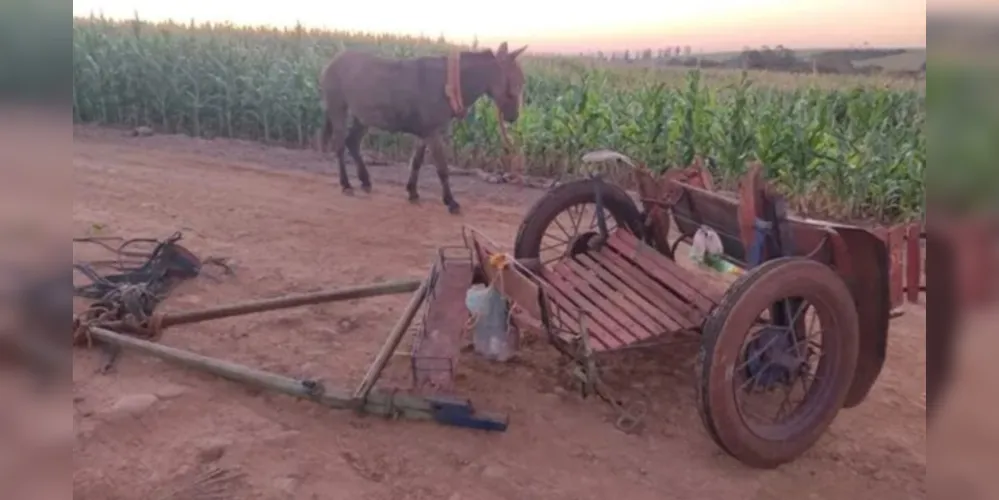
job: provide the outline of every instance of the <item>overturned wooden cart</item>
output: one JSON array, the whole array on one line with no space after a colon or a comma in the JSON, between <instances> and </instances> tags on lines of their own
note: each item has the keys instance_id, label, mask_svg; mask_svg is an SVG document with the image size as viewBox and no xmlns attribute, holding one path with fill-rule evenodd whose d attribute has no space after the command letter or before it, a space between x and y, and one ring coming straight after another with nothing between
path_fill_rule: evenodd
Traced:
<instances>
[{"instance_id":1,"label":"overturned wooden cart","mask_svg":"<svg viewBox=\"0 0 999 500\"><path fill-rule=\"evenodd\" d=\"M885 242L866 229L788 215L783 200L764 183L758 164L749 170L735 195L715 192L707 169L696 166L659 175L621 155L610 155L630 165L641 194L638 204L626 191L595 176L554 187L529 210L519 230L511 257L481 232L466 227L465 238L483 272L510 300L514 322L537 325L558 349L576 361L577 371L587 386L618 407L626 421L631 410L611 396L600 378L600 359L605 353L661 342L684 332L700 333L696 388L698 409L709 435L728 453L750 466L773 467L798 457L819 439L841 408L854 407L864 400L884 364L890 311L888 254ZM719 235L724 259L736 266L738 276L731 285L691 266L678 264L677 243L691 240L702 226ZM771 407L766 414L748 404L753 398Z\"/></svg>"}]
</instances>

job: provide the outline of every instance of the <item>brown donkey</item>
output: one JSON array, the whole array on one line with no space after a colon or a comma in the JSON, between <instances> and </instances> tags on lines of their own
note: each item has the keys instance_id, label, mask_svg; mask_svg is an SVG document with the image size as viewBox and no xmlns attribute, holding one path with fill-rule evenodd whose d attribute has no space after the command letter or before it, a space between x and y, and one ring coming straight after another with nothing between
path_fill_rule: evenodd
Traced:
<instances>
[{"instance_id":1,"label":"brown donkey","mask_svg":"<svg viewBox=\"0 0 999 500\"><path fill-rule=\"evenodd\" d=\"M334 57L321 73L320 84L325 119L322 134L322 150L327 152L330 141L338 159L340 184L345 194L353 193L346 171L344 153L346 149L356 164L358 176L363 190L370 193L371 183L368 171L360 153L360 144L369 127L411 134L421 139L410 160L410 173L406 188L411 202L418 202L417 179L428 147L442 187L443 201L451 213L458 213L460 208L450 189L443 137L453 117L463 118L468 107L483 95L488 95L496 104L504 120L510 124L518 118L525 78L516 59L527 47L509 51L505 41L494 54L493 50L456 52L448 56L426 57L407 59L391 59L360 51L347 50Z\"/></svg>"}]
</instances>

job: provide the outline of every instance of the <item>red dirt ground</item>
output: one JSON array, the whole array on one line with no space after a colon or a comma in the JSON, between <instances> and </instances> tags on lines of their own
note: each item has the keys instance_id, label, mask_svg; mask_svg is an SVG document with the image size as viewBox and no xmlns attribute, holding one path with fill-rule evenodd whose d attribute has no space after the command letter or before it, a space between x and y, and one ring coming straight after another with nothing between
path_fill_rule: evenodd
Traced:
<instances>
[{"instance_id":1,"label":"red dirt ground","mask_svg":"<svg viewBox=\"0 0 999 500\"><path fill-rule=\"evenodd\" d=\"M287 397L265 393L128 352L110 375L96 374L101 358L97 351L78 350L74 359L75 450L74 498L100 500L149 498L182 480L181 476L208 463L241 471L245 476L230 489L232 499L447 499L454 500L601 499L913 499L926 497L925 364L924 307L911 307L891 327L888 364L866 403L842 413L816 447L796 462L772 471L749 470L720 451L705 433L695 410L692 367L695 346L673 347L672 352L637 356L630 368L612 374L613 382L624 384L625 396L649 398L651 411L640 434L626 435L613 427L608 406L594 398L583 400L565 387L556 355L541 342L526 342L518 362L501 366L463 355L457 389L482 408L509 413L512 427L505 434L489 434L419 422L390 422L327 409ZM461 223L470 224L509 245L527 206L541 191L483 183L474 177L455 177L455 193L464 210L463 216L449 216L440 201L433 168L424 169L422 206L405 202L403 166L373 167L374 194L341 196L329 161L315 152L277 149L233 141L203 141L171 136L127 138L117 131L77 127L74 139L74 231L131 237L164 237L177 230L185 232L184 244L203 257L229 257L236 273L217 282L202 277L176 291L164 307L181 309L318 288L423 276L438 245L461 244ZM263 314L169 329L161 342L276 372L352 386L358 382L408 298L402 295ZM387 382L405 382L407 359L400 357L391 364Z\"/></svg>"}]
</instances>

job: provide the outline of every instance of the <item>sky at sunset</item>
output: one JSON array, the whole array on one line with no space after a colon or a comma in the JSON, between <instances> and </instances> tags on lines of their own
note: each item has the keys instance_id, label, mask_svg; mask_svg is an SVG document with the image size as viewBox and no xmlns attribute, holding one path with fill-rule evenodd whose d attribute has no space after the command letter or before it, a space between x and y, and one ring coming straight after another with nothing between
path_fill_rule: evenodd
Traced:
<instances>
[{"instance_id":1,"label":"sky at sunset","mask_svg":"<svg viewBox=\"0 0 999 500\"><path fill-rule=\"evenodd\" d=\"M925 47L926 0L699 0L685 1L621 0L599 2L560 0L496 0L480 1L458 0L327 0L323 1L299 0L261 1L245 0L74 0L74 16L86 16L93 12L115 18L131 18L136 11L144 20L229 21L238 24L289 26L298 22L311 27L434 36L441 35L458 42L468 42L477 36L481 44L494 45L504 39L517 46L527 44L537 51L621 50L687 45L700 52L738 50L745 46L782 45L792 48L831 48L861 45L903 47Z\"/></svg>"}]
</instances>

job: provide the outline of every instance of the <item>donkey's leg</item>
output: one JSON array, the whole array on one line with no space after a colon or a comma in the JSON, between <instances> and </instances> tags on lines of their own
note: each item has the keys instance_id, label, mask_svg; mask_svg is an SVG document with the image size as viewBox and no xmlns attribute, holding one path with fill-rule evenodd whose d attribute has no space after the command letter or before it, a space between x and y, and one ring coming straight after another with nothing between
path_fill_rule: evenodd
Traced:
<instances>
[{"instance_id":1,"label":"donkey's leg","mask_svg":"<svg viewBox=\"0 0 999 500\"><path fill-rule=\"evenodd\" d=\"M460 206L454 199L449 183L449 174L443 141L441 135L433 135L425 141L430 150L431 156L434 162L440 182L442 191L442 201L447 206L450 213L457 214L460 212Z\"/></svg>"},{"instance_id":2,"label":"donkey's leg","mask_svg":"<svg viewBox=\"0 0 999 500\"><path fill-rule=\"evenodd\" d=\"M344 114L346 111L346 107L342 105L337 106L332 105L328 100L323 133L324 139L324 151L328 139L328 143L335 154L338 162L339 172L339 179L342 190L345 194L352 194L353 190L347 174L344 155L346 146L346 133L344 119Z\"/></svg>"},{"instance_id":3,"label":"donkey's leg","mask_svg":"<svg viewBox=\"0 0 999 500\"><path fill-rule=\"evenodd\" d=\"M361 154L360 146L363 138L367 131L367 127L355 118L352 121L351 126L345 141L347 150L357 167L357 171L361 186L364 191L370 193L372 189L369 173Z\"/></svg>"},{"instance_id":4,"label":"donkey's leg","mask_svg":"<svg viewBox=\"0 0 999 500\"><path fill-rule=\"evenodd\" d=\"M419 201L419 195L417 189L419 172L424 160L427 149L426 143L421 140L415 149L410 160L410 172L406 188L409 195L409 201L414 202Z\"/></svg>"},{"instance_id":5,"label":"donkey's leg","mask_svg":"<svg viewBox=\"0 0 999 500\"><path fill-rule=\"evenodd\" d=\"M339 170L339 180L344 194L353 195L353 190L347 172L345 161L345 157L346 143L345 145L346 132L342 126L334 129L331 142L337 158Z\"/></svg>"}]
</instances>

